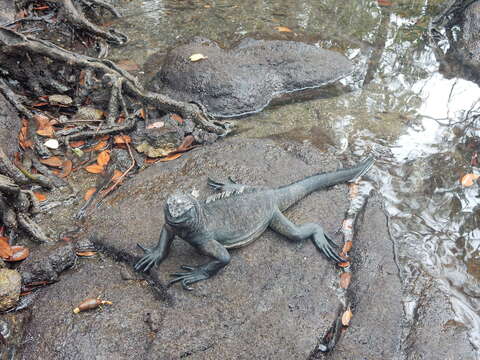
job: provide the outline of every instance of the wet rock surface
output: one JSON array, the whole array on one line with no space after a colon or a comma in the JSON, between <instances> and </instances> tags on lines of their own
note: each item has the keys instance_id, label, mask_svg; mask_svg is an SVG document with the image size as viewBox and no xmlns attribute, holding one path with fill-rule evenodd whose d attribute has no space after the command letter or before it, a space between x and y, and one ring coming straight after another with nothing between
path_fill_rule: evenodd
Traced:
<instances>
[{"instance_id":1,"label":"wet rock surface","mask_svg":"<svg viewBox=\"0 0 480 360\"><path fill-rule=\"evenodd\" d=\"M193 359L271 359L307 358L330 326L338 308L337 290L339 273L332 264L327 262L310 242L294 244L268 230L262 237L247 247L232 251L232 262L214 278L194 285L194 291L186 292L176 285L167 289L163 300L158 300L146 281L140 279L123 264L115 261L109 256L79 260L78 266L62 274L62 280L42 290L32 308L32 319L26 331L29 335L23 354L24 358L78 359L107 358L175 359L189 357ZM217 178L234 177L238 182L272 186L283 185L320 171L334 170L342 165L329 154L320 152L309 145L275 144L268 140L229 140L190 152L174 162L160 163L149 168L123 185L87 220L85 236L94 235L109 253L132 263L140 254L136 247L137 242L150 247L156 243L163 220L163 200L175 190L190 191L193 187L205 196L210 193L206 186L207 175ZM387 228L386 219L377 201L370 201L360 224L360 230L354 245L355 272L351 290L355 293L354 316L350 327L338 345L333 357L339 359L386 359L398 356L402 329L403 309L400 301L402 289ZM302 200L286 214L295 223L318 221L331 235L339 227L348 206L346 186L340 185L326 191L319 191ZM463 328L449 324L451 331L429 340L423 329L429 326L418 321L415 325L422 342L410 347L412 354L424 354L423 350L441 341L445 343L440 349L460 349L468 355L468 345ZM163 283L183 264L197 264L206 261L183 241L176 239L169 257L155 272ZM100 297L113 302L112 306L74 315L72 309L88 297ZM418 310L422 314L439 308L435 323L427 314L425 319L435 326L450 316L444 297Z\"/></svg>"},{"instance_id":2,"label":"wet rock surface","mask_svg":"<svg viewBox=\"0 0 480 360\"><path fill-rule=\"evenodd\" d=\"M319 87L335 81L351 73L353 69L352 63L340 53L326 50L304 43L289 41L276 41L245 39L232 49L224 50L215 42L202 38L195 38L192 42L174 49L167 55L161 70L152 80L150 86L154 90L168 95L177 100L192 101L203 104L211 115L218 117L231 117L260 111L274 98L282 94L303 89ZM189 59L192 54L201 54L208 58L193 62Z\"/></svg>"}]
</instances>

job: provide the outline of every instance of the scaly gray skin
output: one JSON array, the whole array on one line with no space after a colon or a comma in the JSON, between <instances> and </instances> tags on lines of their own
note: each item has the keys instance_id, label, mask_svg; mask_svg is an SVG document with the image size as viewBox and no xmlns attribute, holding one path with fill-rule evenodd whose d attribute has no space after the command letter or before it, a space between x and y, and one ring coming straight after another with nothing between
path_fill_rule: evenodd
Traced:
<instances>
[{"instance_id":1,"label":"scaly gray skin","mask_svg":"<svg viewBox=\"0 0 480 360\"><path fill-rule=\"evenodd\" d=\"M314 175L292 184L273 189L247 186L232 182L224 184L208 179L208 185L221 192L202 201L185 194L174 194L167 199L165 207L165 224L161 232L159 242L153 249L147 249L139 245L146 253L135 265L136 271L147 271L155 265L160 264L168 255L175 234L185 240L201 254L211 257L212 261L199 266L180 266L187 271L171 274L175 277L170 283L180 282L185 290L193 290L188 285L210 278L230 262L230 253L226 250L247 245L259 237L268 227L291 240L300 241L311 238L316 247L328 258L338 263L344 261L335 251L336 246L329 236L324 232L321 226L315 223L295 225L281 213L310 193L317 190L357 179L368 171L374 163L373 158L368 158L358 166L333 172Z\"/></svg>"}]
</instances>

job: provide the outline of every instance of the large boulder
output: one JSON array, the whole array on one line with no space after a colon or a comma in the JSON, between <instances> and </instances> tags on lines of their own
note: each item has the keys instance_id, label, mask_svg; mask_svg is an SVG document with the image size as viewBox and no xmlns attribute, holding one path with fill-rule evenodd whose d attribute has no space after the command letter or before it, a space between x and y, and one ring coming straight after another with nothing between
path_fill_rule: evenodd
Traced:
<instances>
[{"instance_id":1,"label":"large boulder","mask_svg":"<svg viewBox=\"0 0 480 360\"><path fill-rule=\"evenodd\" d=\"M250 246L232 251L232 262L214 278L195 284L192 292L185 291L178 285L163 289L163 298L159 300L146 282L131 270L131 265L140 255L136 242L152 247L156 242L163 223L163 201L175 190L188 191L195 188L203 196L207 195L206 179L208 175L219 178L230 176L243 183L276 186L288 183L320 171L335 170L340 164L331 156L305 144L276 144L272 141L228 139L222 142L193 151L172 162L156 164L124 184L90 216L85 224L85 236L91 236L106 249L106 254L96 259L80 259L76 267L65 272L61 281L43 289L32 309L32 318L26 330L29 335L23 354L23 359L79 359L104 358L127 359L176 359L188 357L194 359L305 359L313 354L319 339L325 334L334 320L339 306L337 294L339 271L320 254L310 241L294 244L269 230ZM401 300L402 288L385 218L378 200L368 202L365 214L359 221L359 231L354 244L354 279L352 283L354 318L333 355L334 359L390 359L400 357L403 329L405 325ZM423 304L418 313L439 311L436 318L425 317L430 322L414 324L411 333L418 334L421 343L408 346L413 356L441 343L441 350L458 349L466 354L462 359L473 359L463 328L451 324L448 331L441 331L442 321L450 316L445 298L439 296L435 302ZM348 205L346 186L340 185L328 190L316 192L302 200L286 214L294 223L319 222L332 235L340 225ZM183 241L176 238L169 258L154 271L163 284L169 279L168 274L177 271L182 264L198 264L206 261ZM87 297L100 297L114 304L77 315L71 310ZM112 257L123 259L127 263L116 263ZM429 325L434 336L427 337Z\"/></svg>"},{"instance_id":2,"label":"large boulder","mask_svg":"<svg viewBox=\"0 0 480 360\"><path fill-rule=\"evenodd\" d=\"M192 101L204 104L209 113L216 117L232 117L260 111L274 98L282 94L312 88L316 88L336 81L352 72L353 68L352 63L340 53L322 49L310 44L291 41L276 41L245 39L236 46L227 50L220 48L217 43L203 38L195 38L190 43L173 49L166 57L161 70L154 77L151 83L151 89L182 101ZM192 54L201 54L207 58L196 62L189 59Z\"/></svg>"}]
</instances>

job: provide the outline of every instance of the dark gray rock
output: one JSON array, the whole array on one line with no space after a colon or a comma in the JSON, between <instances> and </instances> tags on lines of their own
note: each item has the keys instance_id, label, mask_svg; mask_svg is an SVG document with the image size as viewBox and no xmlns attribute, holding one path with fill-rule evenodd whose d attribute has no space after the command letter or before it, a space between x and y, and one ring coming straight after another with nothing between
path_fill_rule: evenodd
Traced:
<instances>
[{"instance_id":1,"label":"dark gray rock","mask_svg":"<svg viewBox=\"0 0 480 360\"><path fill-rule=\"evenodd\" d=\"M166 290L165 300L159 301L145 281L140 280L124 266L105 256L79 260L79 266L65 272L60 281L43 290L32 309L32 319L26 330L30 336L25 345L23 359L89 359L94 358L137 359L176 359L186 357L194 359L306 359L333 322L339 304L337 295L339 272L323 258L310 242L294 244L272 232L268 231L248 247L232 251L232 262L214 278L194 285L194 291L188 292L175 285ZM202 195L207 195L206 176L220 178L232 175L238 182L273 186L285 184L320 171L335 170L339 165L332 156L314 149L310 145L280 146L271 141L227 139L223 142L191 152L172 162L158 163L125 183L94 212L85 224L86 237L96 233L98 242L113 255L132 263L142 255L136 247L137 241L149 247L156 243L163 223L163 200L175 190L188 191L195 187ZM359 231L354 244L354 279L351 286L354 316L350 325L331 356L335 359L388 359L401 358L402 329L405 323L402 302L402 286L395 263L392 244L389 239L386 219L378 201L370 201L363 216L359 221ZM411 333L418 334L418 341L408 345L409 360L421 353L427 359L442 358L441 351L459 349L466 354L462 359L473 360L463 328L450 323L448 332L440 331L443 320L451 317L445 297L439 297L419 308L420 320L412 324ZM346 186L337 186L329 190L316 192L301 201L286 214L295 223L319 221L330 234L339 228L348 205ZM168 274L177 271L181 264L198 264L204 261L187 243L176 239L169 257L155 272L162 283L169 279ZM114 305L74 315L72 309L86 297L99 297L112 301ZM432 350L430 358L427 349L441 343L440 350Z\"/></svg>"},{"instance_id":2,"label":"dark gray rock","mask_svg":"<svg viewBox=\"0 0 480 360\"><path fill-rule=\"evenodd\" d=\"M17 141L19 132L21 127L21 121L19 117L17 112L5 98L1 93L0 96L0 145L9 158L13 157L14 153L18 151L18 145Z\"/></svg>"},{"instance_id":3,"label":"dark gray rock","mask_svg":"<svg viewBox=\"0 0 480 360\"><path fill-rule=\"evenodd\" d=\"M352 62L339 53L318 48L312 45L293 41L274 41L245 39L234 48L227 50L220 48L217 43L203 38L195 38L192 42L174 49L168 54L160 72L156 74L151 83L152 89L170 96L177 100L198 102L206 106L209 113L216 117L232 117L261 111L274 98L282 94L312 88L316 88L333 82L353 72ZM189 60L190 55L201 53L209 59L193 62Z\"/></svg>"},{"instance_id":4,"label":"dark gray rock","mask_svg":"<svg viewBox=\"0 0 480 360\"><path fill-rule=\"evenodd\" d=\"M23 283L26 284L39 281L57 281L60 274L62 272L75 264L76 256L72 243L60 243L53 245L44 245L37 247L27 259L19 266L18 270L22 276Z\"/></svg>"}]
</instances>

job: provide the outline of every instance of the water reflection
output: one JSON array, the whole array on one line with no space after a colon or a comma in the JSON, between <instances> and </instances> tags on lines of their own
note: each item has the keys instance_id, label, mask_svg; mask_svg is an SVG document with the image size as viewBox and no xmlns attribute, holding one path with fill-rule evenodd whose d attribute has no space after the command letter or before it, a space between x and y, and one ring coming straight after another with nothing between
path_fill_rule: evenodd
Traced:
<instances>
[{"instance_id":1,"label":"water reflection","mask_svg":"<svg viewBox=\"0 0 480 360\"><path fill-rule=\"evenodd\" d=\"M426 44L423 36L432 12L442 1L396 1L395 6L379 7L376 1L279 1L185 0L181 1L145 0L141 2L123 2L125 18L118 21L117 27L128 34L132 40L126 47L114 50L114 59L130 58L141 65L146 62L154 72L159 65L160 55L173 45L197 35L210 38L228 46L246 35L259 37L298 40L341 51L356 62L358 72L347 81L350 91L337 96L269 108L261 113L238 122L238 136L280 138L311 142L321 148L334 147L337 152L352 151L360 157L370 148L379 158L375 179L376 185L383 197L402 279L405 285L404 304L407 321L413 321L417 302L426 276L433 277L450 299L458 321L468 326L471 343L480 350L480 245L478 185L463 187L459 180L463 174L480 170L471 166L466 144L473 138L480 137L480 125L476 119L480 110L480 89L475 83L449 75L449 79L439 72L439 63L434 50ZM293 33L279 33L273 29L278 25L291 27Z\"/></svg>"}]
</instances>

